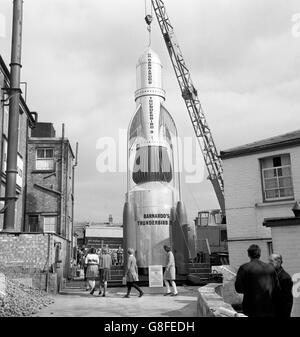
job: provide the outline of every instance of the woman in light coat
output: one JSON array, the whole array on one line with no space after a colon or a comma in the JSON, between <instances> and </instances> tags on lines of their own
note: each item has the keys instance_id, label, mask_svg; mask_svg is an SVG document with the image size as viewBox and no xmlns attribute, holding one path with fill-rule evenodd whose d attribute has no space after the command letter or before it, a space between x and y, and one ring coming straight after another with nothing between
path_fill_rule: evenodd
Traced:
<instances>
[{"instance_id":1,"label":"woman in light coat","mask_svg":"<svg viewBox=\"0 0 300 337\"><path fill-rule=\"evenodd\" d=\"M98 269L99 261L99 257L96 253L96 249L95 248L91 248L85 259L85 263L87 266L86 277L89 283L91 290L90 294L93 294L95 290L95 281L98 277L99 273Z\"/></svg>"},{"instance_id":2,"label":"woman in light coat","mask_svg":"<svg viewBox=\"0 0 300 337\"><path fill-rule=\"evenodd\" d=\"M136 283L139 280L138 275L138 270L136 260L133 254L134 254L134 249L130 248L128 248L128 259L126 273L125 273L127 284L127 294L123 297L129 298L130 296L131 288L134 287L135 289L139 291L139 297L142 297L144 293L141 289Z\"/></svg>"},{"instance_id":3,"label":"woman in light coat","mask_svg":"<svg viewBox=\"0 0 300 337\"><path fill-rule=\"evenodd\" d=\"M178 293L175 281L176 277L175 261L174 256L169 246L164 245L164 249L167 253L166 270L165 268L164 277L164 281L166 288L166 294L165 292L164 296L170 295L172 296L176 296L179 294ZM171 292L170 287L170 283L173 289L173 292Z\"/></svg>"}]
</instances>

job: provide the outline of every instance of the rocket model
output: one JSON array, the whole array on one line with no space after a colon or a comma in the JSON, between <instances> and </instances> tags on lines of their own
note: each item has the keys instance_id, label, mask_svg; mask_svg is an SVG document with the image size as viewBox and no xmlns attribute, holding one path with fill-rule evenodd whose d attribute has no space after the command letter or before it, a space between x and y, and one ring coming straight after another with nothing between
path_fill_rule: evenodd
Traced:
<instances>
[{"instance_id":1,"label":"rocket model","mask_svg":"<svg viewBox=\"0 0 300 337\"><path fill-rule=\"evenodd\" d=\"M178 274L186 274L185 266L188 261L187 217L184 205L181 199L178 153L177 132L176 126L170 114L163 105L165 98L165 92L162 87L162 66L159 57L148 47L138 61L136 69L137 79L137 89L135 93L136 111L130 123L128 131L128 146L127 191L123 214L124 238L125 249L133 247L136 251L136 255L139 272L146 275L149 265L160 265L165 266L166 254L162 246L169 245L173 249Z\"/></svg>"}]
</instances>

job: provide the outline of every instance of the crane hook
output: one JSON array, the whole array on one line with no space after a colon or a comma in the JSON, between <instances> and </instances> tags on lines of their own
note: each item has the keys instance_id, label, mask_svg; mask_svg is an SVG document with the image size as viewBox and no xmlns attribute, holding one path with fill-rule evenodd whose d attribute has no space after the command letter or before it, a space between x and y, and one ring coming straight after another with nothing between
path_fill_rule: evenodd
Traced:
<instances>
[{"instance_id":1,"label":"crane hook","mask_svg":"<svg viewBox=\"0 0 300 337\"><path fill-rule=\"evenodd\" d=\"M153 18L152 15L148 14L147 16L146 14L145 20L148 26L150 26L152 22Z\"/></svg>"},{"instance_id":2,"label":"crane hook","mask_svg":"<svg viewBox=\"0 0 300 337\"><path fill-rule=\"evenodd\" d=\"M147 16L146 14L145 20L147 25L147 29L149 33L149 42L148 46L150 47L151 43L151 24L153 19L152 15L148 14Z\"/></svg>"}]
</instances>

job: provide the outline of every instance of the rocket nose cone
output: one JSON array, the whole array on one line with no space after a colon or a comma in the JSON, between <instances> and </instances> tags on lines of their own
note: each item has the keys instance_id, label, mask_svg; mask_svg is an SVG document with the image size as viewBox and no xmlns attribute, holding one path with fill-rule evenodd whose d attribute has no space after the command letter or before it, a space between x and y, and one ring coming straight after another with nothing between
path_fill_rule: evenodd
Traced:
<instances>
[{"instance_id":1,"label":"rocket nose cone","mask_svg":"<svg viewBox=\"0 0 300 337\"><path fill-rule=\"evenodd\" d=\"M151 58L152 62L155 63L162 65L162 64L158 55L149 47L147 47L145 51L143 53L139 58L137 64L137 68L140 64L141 65L148 62L149 58Z\"/></svg>"}]
</instances>

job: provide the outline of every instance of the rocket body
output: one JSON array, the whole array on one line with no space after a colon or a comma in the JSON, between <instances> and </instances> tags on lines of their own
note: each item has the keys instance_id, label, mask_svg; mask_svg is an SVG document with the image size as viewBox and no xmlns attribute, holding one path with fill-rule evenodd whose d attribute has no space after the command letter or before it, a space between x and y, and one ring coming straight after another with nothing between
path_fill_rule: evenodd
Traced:
<instances>
[{"instance_id":1,"label":"rocket body","mask_svg":"<svg viewBox=\"0 0 300 337\"><path fill-rule=\"evenodd\" d=\"M138 61L136 69L137 77L137 89L135 93L136 111L130 123L128 131L128 165L126 202L124 206L123 216L125 248L132 248L136 250L137 263L140 268L147 268L151 265L165 265L166 255L163 248L164 245L173 246L173 242L180 242L180 239L173 240L176 235L184 240L185 235L181 230L183 224L179 224L177 233L174 233L175 218L186 219L186 215L177 216L177 208L182 212L185 212L184 206L179 208L176 206L181 200L177 135L177 130L173 119L164 106L165 94L162 84L162 65L158 57L151 49L147 48ZM182 253L182 248L174 254L176 260L176 254L180 256L181 261L186 260L187 249Z\"/></svg>"}]
</instances>

